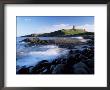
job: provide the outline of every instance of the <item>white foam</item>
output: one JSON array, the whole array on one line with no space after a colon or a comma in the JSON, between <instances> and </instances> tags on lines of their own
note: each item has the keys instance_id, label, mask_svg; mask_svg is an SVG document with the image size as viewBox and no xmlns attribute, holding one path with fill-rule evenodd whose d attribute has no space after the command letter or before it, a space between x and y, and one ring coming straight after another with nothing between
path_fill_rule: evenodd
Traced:
<instances>
[{"instance_id":1,"label":"white foam","mask_svg":"<svg viewBox=\"0 0 110 90\"><path fill-rule=\"evenodd\" d=\"M81 37L70 37L72 38L79 39L83 39L83 37L79 36Z\"/></svg>"},{"instance_id":2,"label":"white foam","mask_svg":"<svg viewBox=\"0 0 110 90\"><path fill-rule=\"evenodd\" d=\"M39 46L32 48L34 47L29 48L27 52L27 50L24 50L24 52L20 52L18 55L18 57L19 57L17 61L17 65L22 66L32 66L36 64L38 62L42 60L48 60L49 61L59 57L68 53L68 50L60 48L57 47L59 46L50 45L46 45L44 46ZM36 47L37 49L38 50L35 49Z\"/></svg>"}]
</instances>

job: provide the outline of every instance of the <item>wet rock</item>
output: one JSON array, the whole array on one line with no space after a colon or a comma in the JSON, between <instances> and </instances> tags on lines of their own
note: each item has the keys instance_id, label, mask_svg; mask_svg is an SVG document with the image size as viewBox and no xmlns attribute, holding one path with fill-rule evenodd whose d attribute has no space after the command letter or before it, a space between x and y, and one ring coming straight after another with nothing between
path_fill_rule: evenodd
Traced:
<instances>
[{"instance_id":1,"label":"wet rock","mask_svg":"<svg viewBox=\"0 0 110 90\"><path fill-rule=\"evenodd\" d=\"M48 40L41 40L38 38L34 37L34 39L32 36L31 38L27 38L19 42L26 42L28 46L32 46L35 45L33 46L38 45L43 45L41 44L45 45L50 43L49 42Z\"/></svg>"},{"instance_id":2,"label":"wet rock","mask_svg":"<svg viewBox=\"0 0 110 90\"><path fill-rule=\"evenodd\" d=\"M93 57L94 57L94 49L92 48L87 48L83 50L82 53L86 58L87 56L87 59L89 59Z\"/></svg>"},{"instance_id":3,"label":"wet rock","mask_svg":"<svg viewBox=\"0 0 110 90\"><path fill-rule=\"evenodd\" d=\"M89 60L85 60L87 61L85 62L87 66L88 66L90 70L90 74L94 74L94 60L92 59L87 59Z\"/></svg>"},{"instance_id":4,"label":"wet rock","mask_svg":"<svg viewBox=\"0 0 110 90\"><path fill-rule=\"evenodd\" d=\"M74 57L75 56L69 56L69 58L67 60L67 64L71 65L76 63L76 61Z\"/></svg>"},{"instance_id":5,"label":"wet rock","mask_svg":"<svg viewBox=\"0 0 110 90\"><path fill-rule=\"evenodd\" d=\"M64 64L57 64L59 65L55 65L57 66L53 69L52 74L67 74L72 73L70 71L70 67L68 65Z\"/></svg>"},{"instance_id":6,"label":"wet rock","mask_svg":"<svg viewBox=\"0 0 110 90\"><path fill-rule=\"evenodd\" d=\"M76 51L75 49L75 53L81 53L81 51L77 49Z\"/></svg>"},{"instance_id":7,"label":"wet rock","mask_svg":"<svg viewBox=\"0 0 110 90\"><path fill-rule=\"evenodd\" d=\"M42 60L44 61L40 61L32 70L32 73L38 73L38 74L42 72L46 69L49 69L50 67L50 63L46 60Z\"/></svg>"},{"instance_id":8,"label":"wet rock","mask_svg":"<svg viewBox=\"0 0 110 90\"><path fill-rule=\"evenodd\" d=\"M67 64L67 59L61 59L61 64Z\"/></svg>"},{"instance_id":9,"label":"wet rock","mask_svg":"<svg viewBox=\"0 0 110 90\"><path fill-rule=\"evenodd\" d=\"M83 56L82 51L78 50L76 50L72 53L74 54L69 54L67 61L67 64L71 64L69 65L77 63L83 60L84 58L84 60L88 58L84 56L86 55L84 55Z\"/></svg>"},{"instance_id":10,"label":"wet rock","mask_svg":"<svg viewBox=\"0 0 110 90\"><path fill-rule=\"evenodd\" d=\"M77 74L88 74L88 72L83 68L76 68L78 69L74 69L74 73Z\"/></svg>"},{"instance_id":11,"label":"wet rock","mask_svg":"<svg viewBox=\"0 0 110 90\"><path fill-rule=\"evenodd\" d=\"M56 65L56 63L57 65L56 60L54 60L50 63L53 65Z\"/></svg>"},{"instance_id":12,"label":"wet rock","mask_svg":"<svg viewBox=\"0 0 110 90\"><path fill-rule=\"evenodd\" d=\"M51 63L52 65L61 64L61 58L60 58L53 60Z\"/></svg>"},{"instance_id":13,"label":"wet rock","mask_svg":"<svg viewBox=\"0 0 110 90\"><path fill-rule=\"evenodd\" d=\"M86 63L88 67L93 68L94 68L94 60L89 59L85 61L87 62Z\"/></svg>"},{"instance_id":14,"label":"wet rock","mask_svg":"<svg viewBox=\"0 0 110 90\"><path fill-rule=\"evenodd\" d=\"M89 70L90 71L86 64L82 63L84 62L80 62L78 63L73 65L73 70L75 71L72 71L76 74L89 74Z\"/></svg>"},{"instance_id":15,"label":"wet rock","mask_svg":"<svg viewBox=\"0 0 110 90\"><path fill-rule=\"evenodd\" d=\"M94 45L94 39L93 41L92 39L88 41L87 44L90 45Z\"/></svg>"},{"instance_id":16,"label":"wet rock","mask_svg":"<svg viewBox=\"0 0 110 90\"><path fill-rule=\"evenodd\" d=\"M64 64L59 64L53 69L52 74L60 74L64 73Z\"/></svg>"},{"instance_id":17,"label":"wet rock","mask_svg":"<svg viewBox=\"0 0 110 90\"><path fill-rule=\"evenodd\" d=\"M70 64L74 64L82 60L83 59L83 55L79 53L75 53L77 54L70 55L68 58L67 63Z\"/></svg>"},{"instance_id":18,"label":"wet rock","mask_svg":"<svg viewBox=\"0 0 110 90\"><path fill-rule=\"evenodd\" d=\"M29 68L28 68L24 66L16 73L19 74L29 74Z\"/></svg>"},{"instance_id":19,"label":"wet rock","mask_svg":"<svg viewBox=\"0 0 110 90\"><path fill-rule=\"evenodd\" d=\"M33 66L28 67L29 69L29 73L31 73L33 68L35 67Z\"/></svg>"},{"instance_id":20,"label":"wet rock","mask_svg":"<svg viewBox=\"0 0 110 90\"><path fill-rule=\"evenodd\" d=\"M39 68L46 67L50 66L50 64L47 60L43 60L41 61L35 66Z\"/></svg>"},{"instance_id":21,"label":"wet rock","mask_svg":"<svg viewBox=\"0 0 110 90\"><path fill-rule=\"evenodd\" d=\"M81 48L88 48L88 46L84 46Z\"/></svg>"},{"instance_id":22,"label":"wet rock","mask_svg":"<svg viewBox=\"0 0 110 90\"><path fill-rule=\"evenodd\" d=\"M73 49L74 48L74 44L70 44L66 46L68 49Z\"/></svg>"},{"instance_id":23,"label":"wet rock","mask_svg":"<svg viewBox=\"0 0 110 90\"><path fill-rule=\"evenodd\" d=\"M31 72L33 74L41 74L39 73L46 69L47 68L41 67L42 68L34 67Z\"/></svg>"},{"instance_id":24,"label":"wet rock","mask_svg":"<svg viewBox=\"0 0 110 90\"><path fill-rule=\"evenodd\" d=\"M38 64L48 63L48 61L46 60L41 60L43 61L39 61Z\"/></svg>"},{"instance_id":25,"label":"wet rock","mask_svg":"<svg viewBox=\"0 0 110 90\"><path fill-rule=\"evenodd\" d=\"M21 68L18 64L16 67L16 72L18 72Z\"/></svg>"},{"instance_id":26,"label":"wet rock","mask_svg":"<svg viewBox=\"0 0 110 90\"><path fill-rule=\"evenodd\" d=\"M71 50L70 49L69 54L73 54L74 52L75 51Z\"/></svg>"},{"instance_id":27,"label":"wet rock","mask_svg":"<svg viewBox=\"0 0 110 90\"><path fill-rule=\"evenodd\" d=\"M74 58L75 58L75 61L79 62L81 59L81 54L79 53L77 54L76 54Z\"/></svg>"},{"instance_id":28,"label":"wet rock","mask_svg":"<svg viewBox=\"0 0 110 90\"><path fill-rule=\"evenodd\" d=\"M47 73L48 71L48 69L46 69L41 72L43 73Z\"/></svg>"},{"instance_id":29,"label":"wet rock","mask_svg":"<svg viewBox=\"0 0 110 90\"><path fill-rule=\"evenodd\" d=\"M50 70L47 68L43 69L40 73L41 74L50 74Z\"/></svg>"},{"instance_id":30,"label":"wet rock","mask_svg":"<svg viewBox=\"0 0 110 90\"><path fill-rule=\"evenodd\" d=\"M51 73L53 70L56 66L57 65L51 65L50 68Z\"/></svg>"},{"instance_id":31,"label":"wet rock","mask_svg":"<svg viewBox=\"0 0 110 90\"><path fill-rule=\"evenodd\" d=\"M26 42L32 42L40 40L39 38L34 38L30 37L32 38L27 38L21 41Z\"/></svg>"}]
</instances>

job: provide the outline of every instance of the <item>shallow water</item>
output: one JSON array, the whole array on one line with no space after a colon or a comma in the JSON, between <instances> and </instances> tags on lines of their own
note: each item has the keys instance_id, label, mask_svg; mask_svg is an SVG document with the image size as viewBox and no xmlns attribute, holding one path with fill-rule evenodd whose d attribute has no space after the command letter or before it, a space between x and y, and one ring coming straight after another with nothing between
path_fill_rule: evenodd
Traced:
<instances>
[{"instance_id":1,"label":"shallow water","mask_svg":"<svg viewBox=\"0 0 110 90\"><path fill-rule=\"evenodd\" d=\"M43 45L30 47L26 47L24 46L25 44L26 43L18 42L22 40L21 38L19 39L18 37L17 42L17 52L16 56L17 54L16 59L16 65L19 66L34 66L38 62L42 60L46 60L50 61L63 55L66 56L64 55L68 53L68 50L63 48L59 48L58 46L54 45Z\"/></svg>"},{"instance_id":2,"label":"shallow water","mask_svg":"<svg viewBox=\"0 0 110 90\"><path fill-rule=\"evenodd\" d=\"M57 58L62 56L66 56L67 55L69 50L64 48L59 48L58 46L54 45L42 45L30 47L25 47L26 43L22 42L18 42L20 41L26 38L27 37L18 37L17 40L17 45L16 60L16 65L21 67L22 66L32 66L36 65L39 61L43 60L47 60L50 61ZM43 40L56 39L56 37L40 37L41 40ZM84 39L81 37L77 37L79 38L75 37L76 38L72 37L71 39L77 39L75 38L82 40Z\"/></svg>"}]
</instances>

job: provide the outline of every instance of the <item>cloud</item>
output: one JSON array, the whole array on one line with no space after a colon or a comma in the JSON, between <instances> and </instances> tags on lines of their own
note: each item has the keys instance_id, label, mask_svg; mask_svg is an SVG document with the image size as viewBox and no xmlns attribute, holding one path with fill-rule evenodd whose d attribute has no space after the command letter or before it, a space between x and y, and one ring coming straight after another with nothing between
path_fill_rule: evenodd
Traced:
<instances>
[{"instance_id":1,"label":"cloud","mask_svg":"<svg viewBox=\"0 0 110 90\"><path fill-rule=\"evenodd\" d=\"M61 24L57 25L52 25L52 27L58 29L56 30L61 29L68 29L72 28L72 26L68 24Z\"/></svg>"},{"instance_id":2,"label":"cloud","mask_svg":"<svg viewBox=\"0 0 110 90\"><path fill-rule=\"evenodd\" d=\"M63 29L70 29L74 26L73 25L67 24L60 24L58 25L52 25L51 29L55 30L56 28L56 30ZM85 25L75 26L76 29L85 29L90 32L94 32L94 25L88 24L83 24Z\"/></svg>"},{"instance_id":3,"label":"cloud","mask_svg":"<svg viewBox=\"0 0 110 90\"><path fill-rule=\"evenodd\" d=\"M86 25L76 26L77 29L85 29L90 32L94 32L94 25L88 24L84 24Z\"/></svg>"},{"instance_id":4,"label":"cloud","mask_svg":"<svg viewBox=\"0 0 110 90\"><path fill-rule=\"evenodd\" d=\"M25 18L24 21L31 21L33 19L27 18Z\"/></svg>"}]
</instances>

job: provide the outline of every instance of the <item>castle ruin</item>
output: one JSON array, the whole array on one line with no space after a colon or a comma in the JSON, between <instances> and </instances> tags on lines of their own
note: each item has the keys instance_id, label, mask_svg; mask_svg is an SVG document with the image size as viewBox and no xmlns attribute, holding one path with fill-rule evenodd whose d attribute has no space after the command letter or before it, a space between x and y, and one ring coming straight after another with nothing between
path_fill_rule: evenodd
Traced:
<instances>
[{"instance_id":1,"label":"castle ruin","mask_svg":"<svg viewBox=\"0 0 110 90\"><path fill-rule=\"evenodd\" d=\"M75 26L73 24L72 30L76 31Z\"/></svg>"},{"instance_id":2,"label":"castle ruin","mask_svg":"<svg viewBox=\"0 0 110 90\"><path fill-rule=\"evenodd\" d=\"M74 24L72 29L74 30L75 28Z\"/></svg>"}]
</instances>

